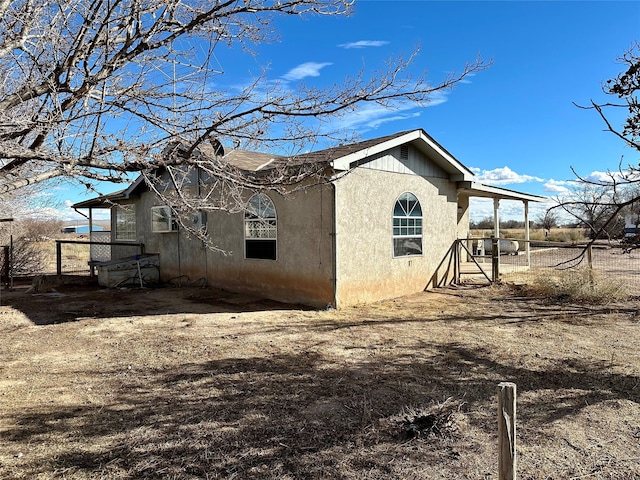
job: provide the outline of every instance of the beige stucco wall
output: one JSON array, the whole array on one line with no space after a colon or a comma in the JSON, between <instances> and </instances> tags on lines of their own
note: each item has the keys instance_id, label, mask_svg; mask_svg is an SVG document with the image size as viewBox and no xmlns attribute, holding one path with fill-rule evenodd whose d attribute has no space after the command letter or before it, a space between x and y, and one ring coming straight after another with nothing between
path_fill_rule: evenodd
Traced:
<instances>
[{"instance_id":1,"label":"beige stucco wall","mask_svg":"<svg viewBox=\"0 0 640 480\"><path fill-rule=\"evenodd\" d=\"M274 203L277 214L277 260L244 259L244 213L207 212L207 230L209 239L220 251L209 249L198 239L188 237L185 232L151 233L151 207L162 203L150 192L142 194L136 206L138 241L144 242L147 253L158 253L160 257L160 281L184 285L207 283L211 286L291 303L299 303L321 307L332 304L334 299L333 270L333 244L332 229L333 193L330 185L312 187L286 197L267 192Z\"/></svg>"},{"instance_id":2,"label":"beige stucco wall","mask_svg":"<svg viewBox=\"0 0 640 480\"><path fill-rule=\"evenodd\" d=\"M469 228L469 196L465 195L458 195L458 232L457 236L461 239L466 238L470 235Z\"/></svg>"},{"instance_id":3,"label":"beige stucco wall","mask_svg":"<svg viewBox=\"0 0 640 480\"><path fill-rule=\"evenodd\" d=\"M445 179L364 169L357 169L336 182L337 240L337 299L340 306L396 297L424 290L436 269L457 237L459 229L456 184ZM393 209L397 199L402 192L411 192L419 199L422 208L424 225L423 240L423 255L393 258L392 222Z\"/></svg>"},{"instance_id":4,"label":"beige stucco wall","mask_svg":"<svg viewBox=\"0 0 640 480\"><path fill-rule=\"evenodd\" d=\"M468 227L468 198L457 198L456 184L445 179L371 169L358 168L336 181L333 185L315 186L286 197L269 193L277 212L277 260L244 259L244 218L242 213L207 212L207 229L209 238L221 251L213 251L183 232L151 233L151 207L162 204L148 191L136 199L137 241L145 244L146 252L160 254L160 280L182 285L206 283L211 286L292 303L299 303L322 307L327 305L344 306L400 296L420 291L429 285L435 271L456 238L465 238ZM422 206L424 226L422 255L393 258L392 221L393 208L398 197L403 191L415 194ZM132 249L114 247L114 258L135 253ZM335 220L336 234L334 247L334 197L337 214Z\"/></svg>"}]
</instances>

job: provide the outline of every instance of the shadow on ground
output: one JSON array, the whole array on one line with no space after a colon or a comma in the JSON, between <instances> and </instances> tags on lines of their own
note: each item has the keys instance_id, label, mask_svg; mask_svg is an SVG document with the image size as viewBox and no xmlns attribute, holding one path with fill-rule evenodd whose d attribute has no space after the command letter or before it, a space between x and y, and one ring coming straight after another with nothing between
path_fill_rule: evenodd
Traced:
<instances>
[{"instance_id":1,"label":"shadow on ground","mask_svg":"<svg viewBox=\"0 0 640 480\"><path fill-rule=\"evenodd\" d=\"M423 474L433 471L461 472L457 478L477 478L484 471L491 472L492 457L474 471L460 451L490 452L495 440L494 400L497 382L505 378L518 383L520 394L549 389L558 391L557 404L527 402L519 407L527 412L528 429L540 429L564 416L576 415L585 406L612 400L640 401L637 376L606 373L601 364L577 360L558 365L552 370L536 371L499 362L483 349L473 350L457 344L427 346L436 356L422 359L401 357L350 365L332 365L315 354L228 359L183 365L170 371L97 371L88 373L110 383L113 393L108 404L43 408L8 419L13 426L2 432L6 441L34 445L51 435L68 440L75 447L53 454L24 473L35 477L39 471L61 471L130 478L430 478L407 475L406 462L414 460L424 466ZM457 399L467 427L455 432L452 438L431 438L409 442L403 434L402 421L411 407L433 405L449 397Z\"/></svg>"},{"instance_id":2,"label":"shadow on ground","mask_svg":"<svg viewBox=\"0 0 640 480\"><path fill-rule=\"evenodd\" d=\"M68 277L61 280L54 280L46 291L35 293L29 293L30 282L26 281L19 283L10 291L5 289L0 292L0 304L12 307L22 312L35 325L46 325L70 322L83 318L94 318L133 317L137 316L197 313L251 312L275 310L309 309L299 305L291 305L248 295L242 295L220 289L205 287L180 287L164 285L153 288L105 288L98 286L96 278L84 277Z\"/></svg>"}]
</instances>

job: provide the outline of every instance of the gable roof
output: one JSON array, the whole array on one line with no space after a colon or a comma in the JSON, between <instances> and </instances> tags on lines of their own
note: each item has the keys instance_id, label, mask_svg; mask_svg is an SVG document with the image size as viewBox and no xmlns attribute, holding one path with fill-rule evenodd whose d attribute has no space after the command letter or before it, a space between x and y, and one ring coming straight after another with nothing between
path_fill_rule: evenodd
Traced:
<instances>
[{"instance_id":1,"label":"gable roof","mask_svg":"<svg viewBox=\"0 0 640 480\"><path fill-rule=\"evenodd\" d=\"M389 135L306 153L299 154L289 157L242 150L232 150L223 153L222 159L235 167L252 172L287 165L293 166L314 163L326 163L336 170L344 171L366 163L367 159L385 151L409 143L424 154L428 158L450 175L452 181L473 180L473 173L450 153L423 130L418 129L405 131ZM207 142L203 142L196 149L205 156L214 157L216 153L214 146Z\"/></svg>"},{"instance_id":2,"label":"gable roof","mask_svg":"<svg viewBox=\"0 0 640 480\"><path fill-rule=\"evenodd\" d=\"M329 162L334 169L343 171L361 165L371 157L390 149L409 143L420 151L428 158L450 175L451 179L455 181L472 180L474 176L472 172L422 129L404 131L386 136L363 141L352 144L338 146L314 152L299 155L293 158L301 163L312 162Z\"/></svg>"},{"instance_id":3,"label":"gable roof","mask_svg":"<svg viewBox=\"0 0 640 480\"><path fill-rule=\"evenodd\" d=\"M458 182L460 192L472 196L529 201L543 201L544 197L486 185L476 182L473 172L464 165L422 129L404 131L381 137L296 155L289 157L236 149L225 151L217 141L200 143L195 150L199 155L210 158L218 157L230 165L248 172L256 172L267 171L272 168L286 166L296 166L313 163L324 163L339 171L345 171L372 161L379 154L402 145L410 144L449 175L450 180ZM116 202L128 199L138 194L145 185L142 174L126 189L74 204L72 208L108 208Z\"/></svg>"}]
</instances>

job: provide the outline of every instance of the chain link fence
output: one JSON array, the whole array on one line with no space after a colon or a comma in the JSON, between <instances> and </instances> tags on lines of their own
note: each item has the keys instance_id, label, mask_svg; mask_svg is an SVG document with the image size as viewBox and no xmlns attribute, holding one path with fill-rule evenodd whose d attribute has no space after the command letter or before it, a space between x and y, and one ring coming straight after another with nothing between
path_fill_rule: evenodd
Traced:
<instances>
[{"instance_id":1,"label":"chain link fence","mask_svg":"<svg viewBox=\"0 0 640 480\"><path fill-rule=\"evenodd\" d=\"M594 244L589 247L585 244L580 245L546 242L530 242L529 252L526 251L526 242L517 239L518 246L516 251L502 251L499 257L499 278L504 281L528 283L538 275L559 276L584 275L585 271L591 272L599 282L614 282L628 295L640 295L640 249L626 244ZM492 258L489 251L489 255L474 255L474 258L485 272L491 276Z\"/></svg>"}]
</instances>

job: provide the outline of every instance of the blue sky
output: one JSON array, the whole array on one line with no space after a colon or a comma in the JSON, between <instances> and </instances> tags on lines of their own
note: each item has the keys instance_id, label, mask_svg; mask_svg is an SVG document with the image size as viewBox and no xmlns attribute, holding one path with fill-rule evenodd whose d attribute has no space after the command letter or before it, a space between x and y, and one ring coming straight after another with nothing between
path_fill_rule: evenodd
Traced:
<instances>
[{"instance_id":1,"label":"blue sky","mask_svg":"<svg viewBox=\"0 0 640 480\"><path fill-rule=\"evenodd\" d=\"M571 167L584 176L617 169L619 162L638 164L638 153L626 148L619 139L604 131L604 125L596 112L577 108L574 103L586 105L592 100L600 101L613 100L602 93L601 84L623 69L615 60L640 38L640 1L393 1L359 0L350 17L281 18L273 24L280 38L277 42L257 47L257 57L239 57L236 52L215 52L225 75L218 80L231 83L246 83L266 65L271 78L288 82L293 89L298 81L323 86L341 83L346 76L382 68L385 60L401 55L408 56L418 45L421 51L412 68L416 76L426 70L434 83L479 56L493 62L492 66L465 81L448 94L439 96L426 108L406 105L395 111L367 108L342 121L366 139L410 129L423 128L459 160L474 171L482 182L545 196L558 196L574 177ZM95 195L80 190L60 187L55 194L72 203ZM502 218L520 218L521 203L504 202L500 205ZM484 218L493 212L490 204L475 203L473 218ZM532 218L542 208L531 208ZM69 208L62 215L73 213Z\"/></svg>"}]
</instances>

